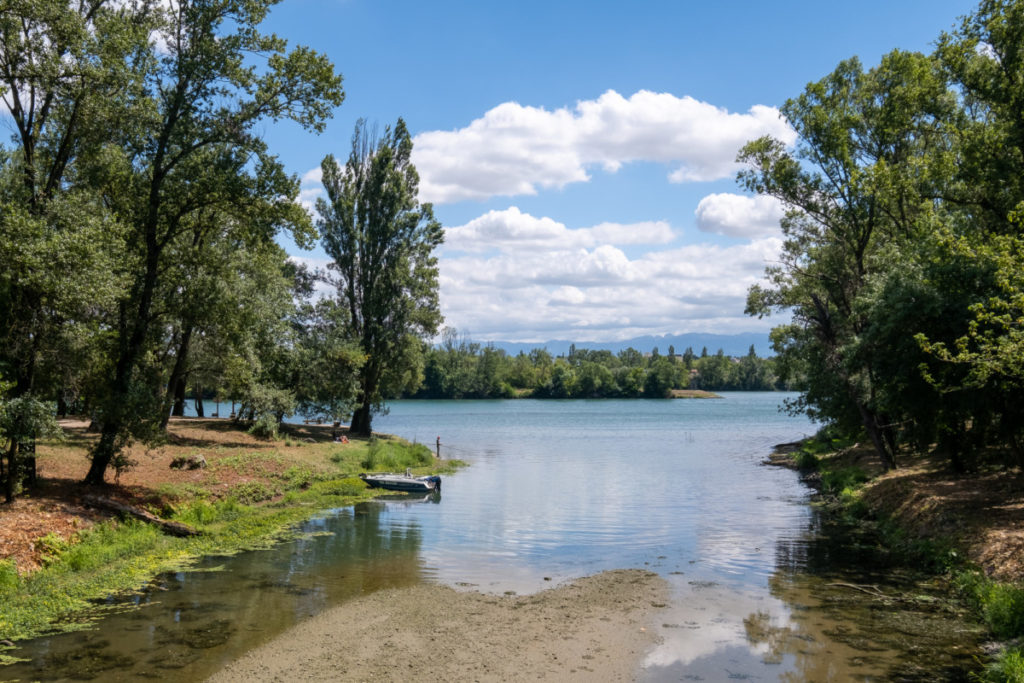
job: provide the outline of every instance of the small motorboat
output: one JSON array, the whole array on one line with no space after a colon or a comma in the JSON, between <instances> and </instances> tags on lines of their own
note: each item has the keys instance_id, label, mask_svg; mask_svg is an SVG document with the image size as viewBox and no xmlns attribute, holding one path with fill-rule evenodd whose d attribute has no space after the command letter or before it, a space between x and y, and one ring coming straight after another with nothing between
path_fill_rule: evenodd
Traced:
<instances>
[{"instance_id":1,"label":"small motorboat","mask_svg":"<svg viewBox=\"0 0 1024 683\"><path fill-rule=\"evenodd\" d=\"M397 473L364 473L359 475L370 487L410 492L439 492L441 488L441 477L436 475L414 476L408 469L405 474Z\"/></svg>"}]
</instances>

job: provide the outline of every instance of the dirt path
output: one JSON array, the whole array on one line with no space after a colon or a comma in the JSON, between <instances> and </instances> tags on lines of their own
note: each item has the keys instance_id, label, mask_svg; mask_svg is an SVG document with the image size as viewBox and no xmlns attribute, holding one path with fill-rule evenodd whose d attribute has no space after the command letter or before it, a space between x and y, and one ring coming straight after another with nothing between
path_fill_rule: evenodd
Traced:
<instances>
[{"instance_id":1,"label":"dirt path","mask_svg":"<svg viewBox=\"0 0 1024 683\"><path fill-rule=\"evenodd\" d=\"M210 679L216 683L235 681L394 681L411 679L477 681L625 681L634 680L644 654L657 642L651 622L666 600L667 583L655 574L640 570L609 571L530 596L508 597L456 591L445 586L427 585L378 592L355 600L314 617L246 655Z\"/></svg>"}]
</instances>

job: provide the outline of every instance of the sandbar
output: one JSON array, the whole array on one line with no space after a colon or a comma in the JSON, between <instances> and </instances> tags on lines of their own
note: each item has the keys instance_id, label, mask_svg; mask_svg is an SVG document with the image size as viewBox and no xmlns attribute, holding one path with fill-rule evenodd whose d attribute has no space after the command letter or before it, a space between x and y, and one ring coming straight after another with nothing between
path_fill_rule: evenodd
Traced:
<instances>
[{"instance_id":1,"label":"sandbar","mask_svg":"<svg viewBox=\"0 0 1024 683\"><path fill-rule=\"evenodd\" d=\"M239 681L395 681L427 676L427 680L502 681L630 681L636 678L644 656L658 641L652 621L668 599L668 583L656 574L642 570L616 570L598 574L531 595L519 596L494 595L431 584L379 591L322 612L234 661L209 679L216 683Z\"/></svg>"}]
</instances>

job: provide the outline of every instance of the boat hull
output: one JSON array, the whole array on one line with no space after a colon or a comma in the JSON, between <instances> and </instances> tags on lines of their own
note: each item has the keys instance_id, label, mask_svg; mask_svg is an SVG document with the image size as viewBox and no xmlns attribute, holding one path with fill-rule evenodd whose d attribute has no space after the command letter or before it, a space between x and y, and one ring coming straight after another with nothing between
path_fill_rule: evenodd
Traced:
<instances>
[{"instance_id":1,"label":"boat hull","mask_svg":"<svg viewBox=\"0 0 1024 683\"><path fill-rule=\"evenodd\" d=\"M383 473L381 474L361 474L360 476L370 487L407 492L427 492L440 491L441 483L441 477L434 475L417 477L409 475L399 474Z\"/></svg>"}]
</instances>

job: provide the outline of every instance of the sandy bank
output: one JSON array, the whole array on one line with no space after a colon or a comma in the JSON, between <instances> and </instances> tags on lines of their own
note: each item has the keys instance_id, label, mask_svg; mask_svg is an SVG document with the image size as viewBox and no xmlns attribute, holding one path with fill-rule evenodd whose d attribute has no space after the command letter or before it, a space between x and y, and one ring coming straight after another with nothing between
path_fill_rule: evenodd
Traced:
<instances>
[{"instance_id":1,"label":"sandy bank","mask_svg":"<svg viewBox=\"0 0 1024 683\"><path fill-rule=\"evenodd\" d=\"M666 600L667 583L655 574L640 570L609 571L530 596L494 596L431 585L383 591L365 596L318 615L247 654L212 677L211 681L394 681L415 678L476 681L573 680L631 681L636 675L643 654L657 642L650 622Z\"/></svg>"}]
</instances>

